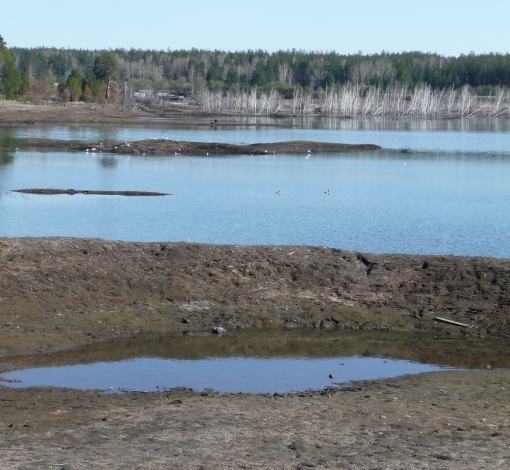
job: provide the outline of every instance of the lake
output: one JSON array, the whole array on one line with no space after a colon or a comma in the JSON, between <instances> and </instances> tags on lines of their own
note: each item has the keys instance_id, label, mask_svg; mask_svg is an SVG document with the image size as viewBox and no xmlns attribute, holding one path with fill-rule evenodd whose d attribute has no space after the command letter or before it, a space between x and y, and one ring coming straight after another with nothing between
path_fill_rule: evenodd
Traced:
<instances>
[{"instance_id":1,"label":"lake","mask_svg":"<svg viewBox=\"0 0 510 470\"><path fill-rule=\"evenodd\" d=\"M314 118L271 120L261 118L239 118L236 126L214 129L208 127L146 124L128 127L98 127L56 126L21 129L0 129L0 139L20 139L38 137L99 141L130 141L146 138L243 143L300 140L378 144L385 148L374 152L341 152L312 155L280 155L265 157L139 157L115 155L51 152L0 153L0 236L68 236L145 241L189 241L206 243L319 245L379 253L389 252L510 257L510 219L507 215L510 198L510 121L505 119L422 120L400 119L373 119L351 120ZM158 198L76 195L53 196L27 195L10 192L22 188L57 188L61 189L158 191L173 194ZM249 127L257 119L258 126Z\"/></svg>"}]
</instances>

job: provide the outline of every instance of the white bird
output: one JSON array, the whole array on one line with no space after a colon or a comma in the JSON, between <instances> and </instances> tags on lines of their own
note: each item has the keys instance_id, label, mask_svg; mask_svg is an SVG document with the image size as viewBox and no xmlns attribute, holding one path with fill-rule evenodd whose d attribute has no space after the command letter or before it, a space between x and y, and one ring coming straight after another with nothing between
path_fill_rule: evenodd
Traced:
<instances>
[{"instance_id":1,"label":"white bird","mask_svg":"<svg viewBox=\"0 0 510 470\"><path fill-rule=\"evenodd\" d=\"M276 192L277 195L281 195L281 191L280 190Z\"/></svg>"},{"instance_id":2,"label":"white bird","mask_svg":"<svg viewBox=\"0 0 510 470\"><path fill-rule=\"evenodd\" d=\"M330 190L328 189L329 190L325 191L325 194L329 195L330 194Z\"/></svg>"},{"instance_id":3,"label":"white bird","mask_svg":"<svg viewBox=\"0 0 510 470\"><path fill-rule=\"evenodd\" d=\"M403 165L407 164L405 163L404 161Z\"/></svg>"},{"instance_id":4,"label":"white bird","mask_svg":"<svg viewBox=\"0 0 510 470\"><path fill-rule=\"evenodd\" d=\"M89 152L89 149L86 149L85 152Z\"/></svg>"}]
</instances>

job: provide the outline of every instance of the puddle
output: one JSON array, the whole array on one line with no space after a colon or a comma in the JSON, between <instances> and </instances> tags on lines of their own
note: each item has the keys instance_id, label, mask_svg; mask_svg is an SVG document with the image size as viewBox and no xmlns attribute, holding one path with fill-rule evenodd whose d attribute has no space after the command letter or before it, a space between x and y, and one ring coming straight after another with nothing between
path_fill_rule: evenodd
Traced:
<instances>
[{"instance_id":1,"label":"puddle","mask_svg":"<svg viewBox=\"0 0 510 470\"><path fill-rule=\"evenodd\" d=\"M209 389L226 392L274 393L320 389L330 385L353 381L395 377L400 375L452 369L481 369L489 365L494 368L509 368L508 341L486 341L462 338L438 338L430 336L346 331L329 332L311 331L252 331L235 331L219 338L207 333L181 336L161 335L145 335L72 349L51 354L5 357L4 361L16 370L1 374L2 385L12 387L49 386L119 391L139 390L154 391L177 387L188 387L200 390Z\"/></svg>"}]
</instances>

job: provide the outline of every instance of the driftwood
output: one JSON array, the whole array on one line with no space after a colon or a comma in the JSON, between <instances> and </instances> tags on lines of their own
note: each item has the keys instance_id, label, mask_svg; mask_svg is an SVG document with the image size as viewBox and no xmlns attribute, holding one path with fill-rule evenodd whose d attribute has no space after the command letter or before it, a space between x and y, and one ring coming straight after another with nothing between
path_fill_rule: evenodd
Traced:
<instances>
[{"instance_id":1,"label":"driftwood","mask_svg":"<svg viewBox=\"0 0 510 470\"><path fill-rule=\"evenodd\" d=\"M446 323L457 326L470 328L470 325L469 325L451 320L439 317L435 317L434 320L440 321Z\"/></svg>"}]
</instances>

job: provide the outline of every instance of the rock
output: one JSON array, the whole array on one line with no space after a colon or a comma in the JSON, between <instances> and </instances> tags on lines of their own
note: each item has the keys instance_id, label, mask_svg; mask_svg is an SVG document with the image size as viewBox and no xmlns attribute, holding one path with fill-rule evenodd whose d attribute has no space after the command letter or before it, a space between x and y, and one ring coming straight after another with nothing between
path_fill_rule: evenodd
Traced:
<instances>
[{"instance_id":1,"label":"rock","mask_svg":"<svg viewBox=\"0 0 510 470\"><path fill-rule=\"evenodd\" d=\"M220 326L218 327L213 327L212 329L212 333L217 335L221 335L225 334L227 330L224 328Z\"/></svg>"}]
</instances>

